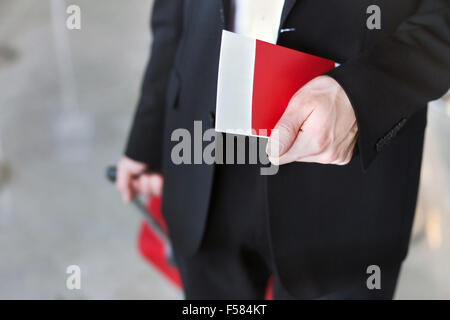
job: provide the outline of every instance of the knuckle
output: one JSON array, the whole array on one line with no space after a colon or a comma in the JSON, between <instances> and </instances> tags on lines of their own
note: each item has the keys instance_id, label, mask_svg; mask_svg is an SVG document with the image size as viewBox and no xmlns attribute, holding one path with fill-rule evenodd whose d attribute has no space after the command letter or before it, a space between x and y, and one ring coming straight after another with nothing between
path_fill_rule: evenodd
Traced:
<instances>
[{"instance_id":1,"label":"knuckle","mask_svg":"<svg viewBox=\"0 0 450 320\"><path fill-rule=\"evenodd\" d=\"M331 151L326 153L323 158L323 162L327 164L338 163L340 162L339 155L338 151L336 150L331 150Z\"/></svg>"},{"instance_id":2,"label":"knuckle","mask_svg":"<svg viewBox=\"0 0 450 320\"><path fill-rule=\"evenodd\" d=\"M320 134L322 135L318 135L314 142L314 149L316 150L317 154L323 153L326 150L330 143L330 139L328 135L324 134Z\"/></svg>"},{"instance_id":3,"label":"knuckle","mask_svg":"<svg viewBox=\"0 0 450 320\"><path fill-rule=\"evenodd\" d=\"M351 155L348 156L344 159L338 163L338 165L343 166L348 165L350 163L351 159Z\"/></svg>"},{"instance_id":4,"label":"knuckle","mask_svg":"<svg viewBox=\"0 0 450 320\"><path fill-rule=\"evenodd\" d=\"M292 121L286 120L288 119L284 119L280 121L279 122L276 127L280 135L286 135L290 136L295 134L295 126Z\"/></svg>"}]
</instances>

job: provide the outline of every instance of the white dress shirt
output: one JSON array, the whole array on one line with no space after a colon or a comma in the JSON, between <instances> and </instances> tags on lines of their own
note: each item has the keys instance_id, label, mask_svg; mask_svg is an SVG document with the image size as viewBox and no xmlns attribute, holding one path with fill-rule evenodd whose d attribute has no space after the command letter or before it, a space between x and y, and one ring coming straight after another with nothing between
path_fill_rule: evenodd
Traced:
<instances>
[{"instance_id":1,"label":"white dress shirt","mask_svg":"<svg viewBox=\"0 0 450 320\"><path fill-rule=\"evenodd\" d=\"M271 43L276 43L278 38L278 34L282 12L285 0L232 0L232 30L233 32Z\"/></svg>"}]
</instances>

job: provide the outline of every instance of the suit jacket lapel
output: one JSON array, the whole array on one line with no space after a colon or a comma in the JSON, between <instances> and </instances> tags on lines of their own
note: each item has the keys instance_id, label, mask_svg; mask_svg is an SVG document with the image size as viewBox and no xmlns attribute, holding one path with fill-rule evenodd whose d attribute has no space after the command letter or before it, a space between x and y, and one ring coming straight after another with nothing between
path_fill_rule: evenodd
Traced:
<instances>
[{"instance_id":1,"label":"suit jacket lapel","mask_svg":"<svg viewBox=\"0 0 450 320\"><path fill-rule=\"evenodd\" d=\"M285 4L284 5L280 22L280 27L281 29L284 25L289 14L293 8L297 1L298 0L285 0Z\"/></svg>"}]
</instances>

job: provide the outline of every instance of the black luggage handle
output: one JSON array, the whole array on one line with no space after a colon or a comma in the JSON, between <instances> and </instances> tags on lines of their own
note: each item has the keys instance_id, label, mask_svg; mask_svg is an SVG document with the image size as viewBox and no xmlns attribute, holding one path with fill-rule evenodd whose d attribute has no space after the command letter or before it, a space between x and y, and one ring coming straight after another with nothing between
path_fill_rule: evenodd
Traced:
<instances>
[{"instance_id":1,"label":"black luggage handle","mask_svg":"<svg viewBox=\"0 0 450 320\"><path fill-rule=\"evenodd\" d=\"M106 170L106 176L109 181L113 183L115 183L115 182L117 178L117 167L115 166L108 166ZM146 170L142 172L133 176L134 179L139 178L141 175L146 174L153 174L156 172L151 170L150 170Z\"/></svg>"}]
</instances>

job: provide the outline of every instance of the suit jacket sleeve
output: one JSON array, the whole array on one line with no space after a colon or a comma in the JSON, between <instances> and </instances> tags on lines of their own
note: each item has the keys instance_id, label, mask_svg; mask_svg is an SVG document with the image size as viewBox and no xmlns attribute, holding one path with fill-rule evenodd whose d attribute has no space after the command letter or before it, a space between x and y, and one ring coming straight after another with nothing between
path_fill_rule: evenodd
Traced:
<instances>
[{"instance_id":1,"label":"suit jacket sleeve","mask_svg":"<svg viewBox=\"0 0 450 320\"><path fill-rule=\"evenodd\" d=\"M153 32L153 41L151 51L151 56L147 66L142 85L140 97L129 136L127 146L125 151L125 155L135 160L146 163L154 170L161 170L161 160L163 136L163 128L166 99L166 92L170 73L174 63L175 56L182 30L183 5L183 1L179 0L155 0L151 21L151 25Z\"/></svg>"},{"instance_id":2,"label":"suit jacket sleeve","mask_svg":"<svg viewBox=\"0 0 450 320\"><path fill-rule=\"evenodd\" d=\"M377 42L373 47L328 73L332 77L344 88L352 104L356 115L359 131L358 145L363 167L367 169L378 153L390 140L394 139L397 133L410 117L429 102L442 96L450 86L450 6L448 0L423 0L418 8L416 13L401 24L394 33Z\"/></svg>"}]
</instances>

